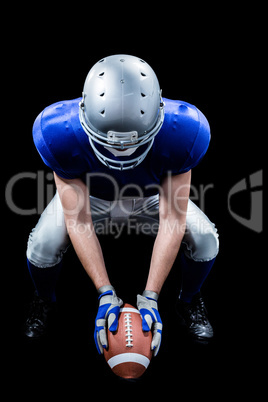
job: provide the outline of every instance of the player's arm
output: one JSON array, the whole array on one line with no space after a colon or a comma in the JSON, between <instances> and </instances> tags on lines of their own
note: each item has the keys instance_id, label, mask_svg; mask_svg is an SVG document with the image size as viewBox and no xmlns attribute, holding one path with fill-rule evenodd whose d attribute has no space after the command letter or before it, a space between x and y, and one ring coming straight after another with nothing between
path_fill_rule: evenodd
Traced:
<instances>
[{"instance_id":1,"label":"player's arm","mask_svg":"<svg viewBox=\"0 0 268 402\"><path fill-rule=\"evenodd\" d=\"M137 295L137 305L142 317L142 327L144 331L152 330L153 336L151 347L156 357L159 350L161 342L163 325L158 310L158 297L162 287L172 267L179 250L185 230L187 208L189 196L191 172L175 176L169 176L163 181L159 204L159 230L154 245L149 273L145 290L142 295Z\"/></svg>"},{"instance_id":2,"label":"player's arm","mask_svg":"<svg viewBox=\"0 0 268 402\"><path fill-rule=\"evenodd\" d=\"M61 178L54 172L55 181L61 201L68 233L77 255L87 273L95 285L96 289L99 289L103 286L110 284L100 244L94 230L93 224L90 211L90 200L88 188L81 179L75 179L69 180Z\"/></svg>"},{"instance_id":3,"label":"player's arm","mask_svg":"<svg viewBox=\"0 0 268 402\"><path fill-rule=\"evenodd\" d=\"M123 302L117 296L114 289L111 285L108 276L100 244L95 233L90 211L90 201L89 192L87 186L79 179L66 180L61 178L54 173L57 188L62 204L67 230L77 255L87 273L93 282L99 294L99 307L95 322L94 338L98 352L103 354L103 348L107 348L108 344L106 330L108 324L109 331L116 331L118 324L118 319L121 306Z\"/></svg>"},{"instance_id":4,"label":"player's arm","mask_svg":"<svg viewBox=\"0 0 268 402\"><path fill-rule=\"evenodd\" d=\"M186 173L174 176L169 176L162 182L162 191L160 195L159 208L159 228L157 236L154 243L149 274L146 286L146 290L152 291L159 294L164 283L172 267L178 253L185 232L187 205L188 205L191 177L191 171Z\"/></svg>"}]
</instances>

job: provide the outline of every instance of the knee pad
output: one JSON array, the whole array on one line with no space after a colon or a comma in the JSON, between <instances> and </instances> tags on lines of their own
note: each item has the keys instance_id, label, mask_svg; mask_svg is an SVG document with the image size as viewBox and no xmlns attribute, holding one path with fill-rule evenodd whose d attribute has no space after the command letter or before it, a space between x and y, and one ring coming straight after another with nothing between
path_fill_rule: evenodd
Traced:
<instances>
[{"instance_id":1,"label":"knee pad","mask_svg":"<svg viewBox=\"0 0 268 402\"><path fill-rule=\"evenodd\" d=\"M63 254L67 249L70 243L69 237L67 231L61 206L56 195L42 214L36 226L32 231L29 236L26 255L29 261L37 267L46 268L56 265L61 261Z\"/></svg>"},{"instance_id":2,"label":"knee pad","mask_svg":"<svg viewBox=\"0 0 268 402\"><path fill-rule=\"evenodd\" d=\"M215 258L218 253L219 249L219 242L217 230L215 226L208 218L193 202L189 200L187 213L186 220L186 231L182 243L184 247L184 252L187 257L196 261L209 261Z\"/></svg>"},{"instance_id":3,"label":"knee pad","mask_svg":"<svg viewBox=\"0 0 268 402\"><path fill-rule=\"evenodd\" d=\"M184 252L187 257L196 261L204 262L209 261L213 259L217 256L219 249L219 236L215 227L211 222L209 228L207 224L203 230L195 230L197 231L192 230L186 235L182 243L185 247Z\"/></svg>"},{"instance_id":4,"label":"knee pad","mask_svg":"<svg viewBox=\"0 0 268 402\"><path fill-rule=\"evenodd\" d=\"M29 237L27 246L27 250L26 254L29 261L37 267L42 268L48 268L53 266L59 263L62 259L64 253L67 249L70 241L62 241L58 238L56 233L51 233L51 231L40 231L36 232L34 228Z\"/></svg>"}]
</instances>

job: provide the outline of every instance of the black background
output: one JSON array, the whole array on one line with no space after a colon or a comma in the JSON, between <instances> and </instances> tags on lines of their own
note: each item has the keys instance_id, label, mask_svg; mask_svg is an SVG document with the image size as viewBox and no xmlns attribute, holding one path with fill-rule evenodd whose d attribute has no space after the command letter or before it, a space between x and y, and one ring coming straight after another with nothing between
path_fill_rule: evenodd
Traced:
<instances>
[{"instance_id":1,"label":"black background","mask_svg":"<svg viewBox=\"0 0 268 402\"><path fill-rule=\"evenodd\" d=\"M50 103L80 96L86 74L93 64L103 57L118 53L133 54L147 61L155 70L165 97L187 101L197 106L208 118L211 128L212 139L209 151L201 163L193 172L193 185L214 185L206 194L205 212L216 225L220 235L220 252L212 271L202 290L215 332L214 344L204 347L190 344L180 332L174 308L179 288L180 272L175 265L163 288L159 302L159 307L164 326L162 345L158 357L153 360L144 376L136 383L126 384L115 377L97 354L93 340L94 322L98 304L95 290L72 249L65 255L64 268L58 286L59 316L55 335L43 341L27 342L20 333L24 312L24 305L30 300L33 290L26 266L25 252L29 233L36 223L39 215L23 216L15 214L6 206L3 221L4 241L3 254L8 256L2 268L8 279L2 282L4 315L3 333L9 341L3 344L8 360L5 364L10 393L17 392L21 395L37 399L42 396L93 398L95 391L103 398L113 395L120 399L137 391L141 398L145 391L150 395L159 389L175 393L174 397L212 397L239 395L243 392L258 391L261 380L258 360L262 354L261 337L264 325L258 314L262 301L265 269L263 259L263 236L239 224L229 213L227 202L229 190L239 181L263 168L265 137L261 124L264 118L260 100L262 81L260 72L262 48L255 18L241 10L223 9L197 10L165 7L154 10L145 9L141 4L126 10L126 4L108 10L101 4L93 10L83 9L82 3L56 13L53 8L43 11L17 10L6 36L6 47L4 84L7 91L6 129L2 135L7 140L1 160L7 153L3 168L6 184L16 174L23 172L49 171L42 162L32 142L31 130L35 117ZM118 294L127 302L135 304L136 294L144 290L153 242L151 238L141 236L124 236L116 240L109 236L100 237L109 274ZM36 180L25 179L14 186L13 199L20 208L36 207ZM233 199L232 208L237 214L249 218L250 208L250 193L244 192Z\"/></svg>"}]
</instances>

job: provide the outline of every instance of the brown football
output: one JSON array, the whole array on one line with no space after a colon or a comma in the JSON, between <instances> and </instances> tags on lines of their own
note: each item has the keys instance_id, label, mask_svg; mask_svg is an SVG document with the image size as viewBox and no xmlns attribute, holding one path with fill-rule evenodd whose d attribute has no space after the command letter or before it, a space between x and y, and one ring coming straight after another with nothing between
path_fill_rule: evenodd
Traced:
<instances>
[{"instance_id":1,"label":"brown football","mask_svg":"<svg viewBox=\"0 0 268 402\"><path fill-rule=\"evenodd\" d=\"M144 373L148 366L152 357L151 345L152 337L151 331L147 332L143 332L142 327L142 320L139 312L136 308L129 304L124 304L120 310L118 328L116 332L112 333L108 330L107 332L108 340L108 349L104 351L104 357L111 369L116 375L126 379L135 379L140 377Z\"/></svg>"}]
</instances>

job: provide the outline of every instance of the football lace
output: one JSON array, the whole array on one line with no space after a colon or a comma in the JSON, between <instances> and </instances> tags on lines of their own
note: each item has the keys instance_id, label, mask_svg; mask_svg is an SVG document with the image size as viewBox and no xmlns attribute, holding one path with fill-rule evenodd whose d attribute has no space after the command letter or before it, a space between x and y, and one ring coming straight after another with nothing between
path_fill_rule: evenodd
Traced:
<instances>
[{"instance_id":1,"label":"football lace","mask_svg":"<svg viewBox=\"0 0 268 402\"><path fill-rule=\"evenodd\" d=\"M131 313L124 313L125 328L126 346L127 347L133 347L133 343L132 328L131 317Z\"/></svg>"}]
</instances>

